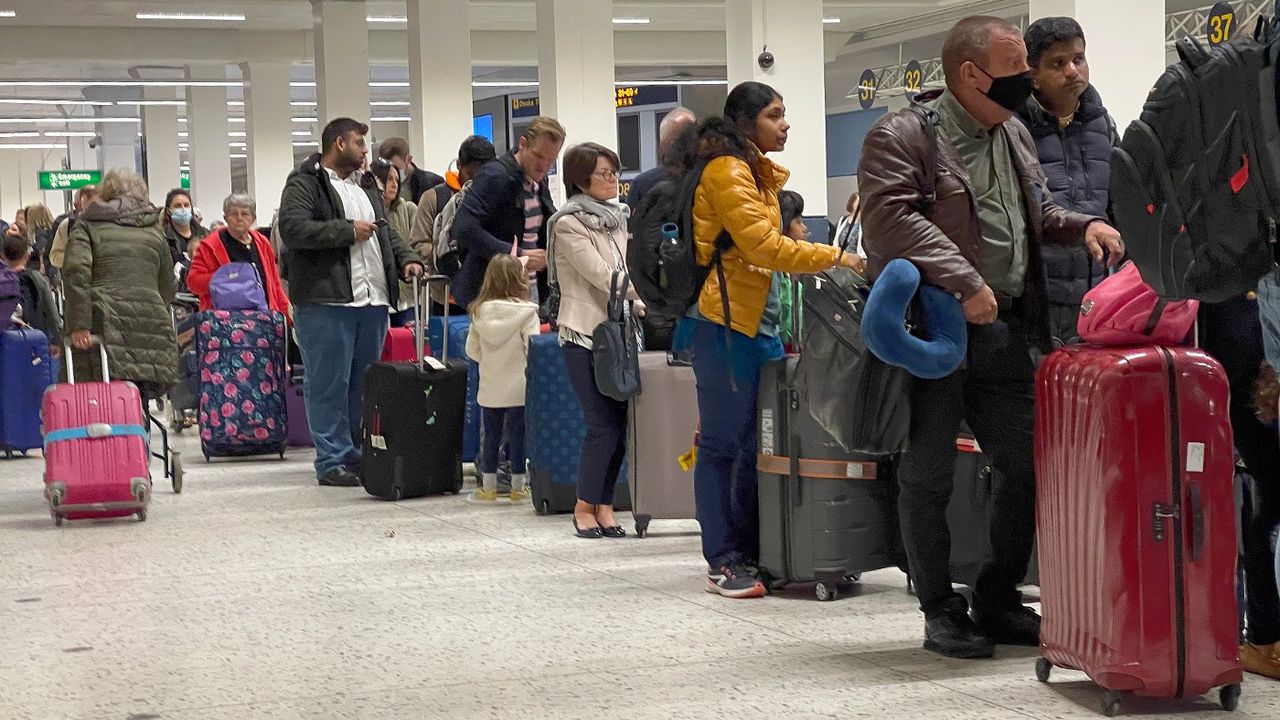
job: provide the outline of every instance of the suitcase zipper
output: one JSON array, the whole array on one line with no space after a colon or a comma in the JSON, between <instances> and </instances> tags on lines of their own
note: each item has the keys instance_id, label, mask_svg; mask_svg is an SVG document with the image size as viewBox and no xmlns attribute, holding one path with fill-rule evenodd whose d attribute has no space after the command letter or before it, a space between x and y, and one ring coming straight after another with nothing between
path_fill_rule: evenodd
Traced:
<instances>
[{"instance_id":1,"label":"suitcase zipper","mask_svg":"<svg viewBox=\"0 0 1280 720\"><path fill-rule=\"evenodd\" d=\"M1164 348L1159 348L1166 362L1169 404L1169 416L1171 432L1171 448L1170 452L1172 505L1155 504L1153 508L1153 534L1156 542L1163 542L1165 522L1171 520L1173 543L1174 598L1176 653L1176 697L1183 698L1185 687L1186 661L1184 534L1181 519L1182 478L1180 453L1181 445L1179 418L1179 400L1177 384L1177 375L1173 354Z\"/></svg>"}]
</instances>

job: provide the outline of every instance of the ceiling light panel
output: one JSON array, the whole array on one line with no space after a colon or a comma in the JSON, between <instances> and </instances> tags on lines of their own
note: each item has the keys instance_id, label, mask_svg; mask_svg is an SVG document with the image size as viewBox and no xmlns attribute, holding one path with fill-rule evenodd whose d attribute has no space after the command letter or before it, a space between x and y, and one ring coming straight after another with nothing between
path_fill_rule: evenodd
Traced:
<instances>
[{"instance_id":1,"label":"ceiling light panel","mask_svg":"<svg viewBox=\"0 0 1280 720\"><path fill-rule=\"evenodd\" d=\"M108 101L74 100L72 99L42 99L20 98L0 98L0 104L30 105L43 106L109 106L113 104Z\"/></svg>"},{"instance_id":2,"label":"ceiling light panel","mask_svg":"<svg viewBox=\"0 0 1280 720\"><path fill-rule=\"evenodd\" d=\"M613 24L618 25L647 25L651 23L650 18L646 17L614 17L612 20Z\"/></svg>"},{"instance_id":3,"label":"ceiling light panel","mask_svg":"<svg viewBox=\"0 0 1280 720\"><path fill-rule=\"evenodd\" d=\"M135 16L137 20L162 21L184 21L207 22L242 22L246 21L246 16L242 14L227 13L223 14L202 14L159 12L138 12Z\"/></svg>"}]
</instances>

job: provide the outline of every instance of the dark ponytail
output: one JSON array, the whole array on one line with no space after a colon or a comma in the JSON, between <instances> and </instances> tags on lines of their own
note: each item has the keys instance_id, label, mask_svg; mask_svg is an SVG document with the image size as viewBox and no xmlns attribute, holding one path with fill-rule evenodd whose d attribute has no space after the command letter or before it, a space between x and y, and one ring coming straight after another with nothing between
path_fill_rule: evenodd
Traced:
<instances>
[{"instance_id":1,"label":"dark ponytail","mask_svg":"<svg viewBox=\"0 0 1280 720\"><path fill-rule=\"evenodd\" d=\"M690 169L699 161L706 161L726 155L736 157L746 162L751 169L758 188L762 183L760 172L761 154L754 142L757 118L775 99L781 99L781 95L769 85L749 80L734 87L727 97L724 108L724 117L707 118L696 130L695 139L686 149L685 169Z\"/></svg>"}]
</instances>

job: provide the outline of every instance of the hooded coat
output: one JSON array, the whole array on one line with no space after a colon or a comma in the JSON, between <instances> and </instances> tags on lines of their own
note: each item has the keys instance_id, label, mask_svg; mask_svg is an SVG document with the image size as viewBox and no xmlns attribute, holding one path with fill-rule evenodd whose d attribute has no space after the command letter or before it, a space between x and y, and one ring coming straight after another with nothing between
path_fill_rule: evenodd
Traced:
<instances>
[{"instance_id":1,"label":"hooded coat","mask_svg":"<svg viewBox=\"0 0 1280 720\"><path fill-rule=\"evenodd\" d=\"M177 343L168 308L177 291L173 260L160 223L160 211L150 204L127 199L116 199L106 203L93 203L79 218L69 237L63 269L65 294L66 334L87 329L104 339L111 377L148 385L152 391L177 383ZM75 351L76 380L83 381L100 379L99 353Z\"/></svg>"},{"instance_id":2,"label":"hooded coat","mask_svg":"<svg viewBox=\"0 0 1280 720\"><path fill-rule=\"evenodd\" d=\"M529 339L540 332L538 306L531 302L519 300L492 300L483 303L473 311L465 348L468 356L479 365L480 376L477 399L480 407L493 408L523 407L525 403L527 350Z\"/></svg>"}]
</instances>

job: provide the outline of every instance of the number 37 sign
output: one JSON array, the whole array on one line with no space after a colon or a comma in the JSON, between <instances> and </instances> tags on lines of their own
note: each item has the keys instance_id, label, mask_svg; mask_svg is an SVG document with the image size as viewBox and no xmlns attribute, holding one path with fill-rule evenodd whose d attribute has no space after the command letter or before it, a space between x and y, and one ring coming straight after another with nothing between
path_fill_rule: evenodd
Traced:
<instances>
[{"instance_id":1,"label":"number 37 sign","mask_svg":"<svg viewBox=\"0 0 1280 720\"><path fill-rule=\"evenodd\" d=\"M1234 11L1229 2L1217 2L1210 11L1206 27L1207 39L1210 45L1214 46L1228 42L1233 34L1235 22Z\"/></svg>"}]
</instances>

